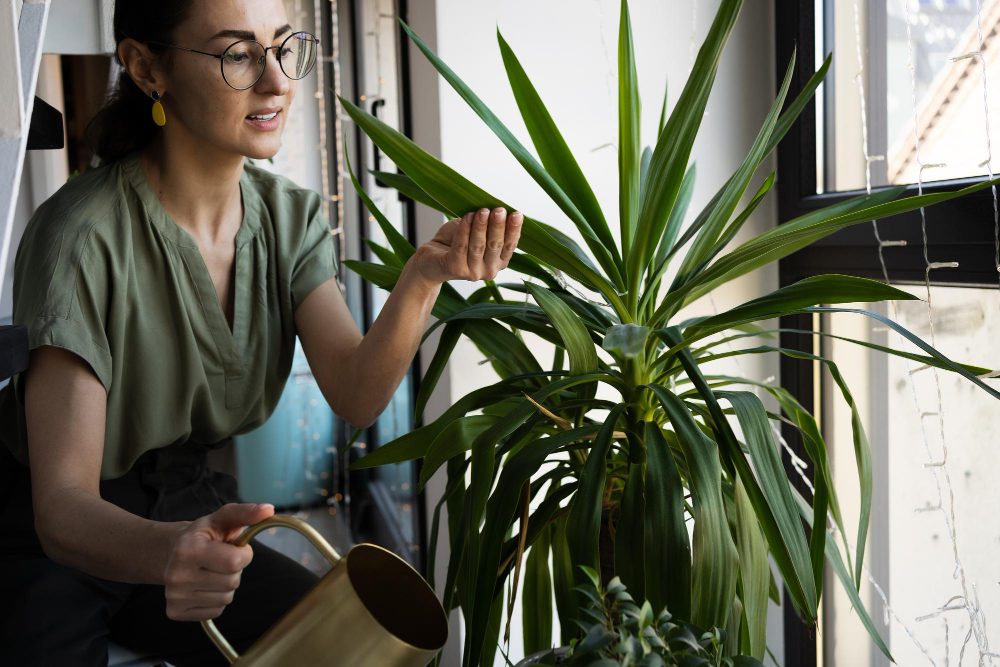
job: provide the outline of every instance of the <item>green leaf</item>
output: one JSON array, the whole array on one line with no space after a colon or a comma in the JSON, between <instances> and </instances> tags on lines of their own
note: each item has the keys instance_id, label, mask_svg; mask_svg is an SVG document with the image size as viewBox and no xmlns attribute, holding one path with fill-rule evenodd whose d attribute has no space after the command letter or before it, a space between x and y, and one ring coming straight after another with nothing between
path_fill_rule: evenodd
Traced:
<instances>
[{"instance_id":1,"label":"green leaf","mask_svg":"<svg viewBox=\"0 0 1000 667\"><path fill-rule=\"evenodd\" d=\"M597 237L591 225L584 217L572 199L501 121L482 101L412 30L406 23L400 20L402 27L428 60L442 76L503 143L526 171L575 224L601 265L617 283L621 284L618 263L608 251L608 246Z\"/></svg>"},{"instance_id":2,"label":"green leaf","mask_svg":"<svg viewBox=\"0 0 1000 667\"><path fill-rule=\"evenodd\" d=\"M667 296L656 311L659 315L675 312L676 308L686 304L741 275L760 267L770 264L840 230L859 223L885 218L964 196L1000 183L1000 177L991 181L984 181L956 191L920 195L873 205L843 213L840 204L815 211L781 225L750 240L723 256L679 289ZM861 198L870 202L894 198L906 189L900 186Z\"/></svg>"},{"instance_id":3,"label":"green leaf","mask_svg":"<svg viewBox=\"0 0 1000 667\"><path fill-rule=\"evenodd\" d=\"M691 201L697 174L695 163L691 163L685 174L676 200L669 214L662 237L660 238L654 262L654 269L661 274L661 267L665 270L670 255L678 236Z\"/></svg>"},{"instance_id":4,"label":"green leaf","mask_svg":"<svg viewBox=\"0 0 1000 667\"><path fill-rule=\"evenodd\" d=\"M474 441L488 429L497 423L498 418L490 415L474 415L459 418L451 422L442 430L428 447L421 470L418 483L418 491L422 491L427 482L440 466L453 457L472 448Z\"/></svg>"},{"instance_id":5,"label":"green leaf","mask_svg":"<svg viewBox=\"0 0 1000 667\"><path fill-rule=\"evenodd\" d=\"M470 559L470 582L473 586L468 608L471 612L467 627L470 651L466 655L478 655L486 635L488 609L497 592L498 584L497 577L501 547L517 512L522 486L539 468L547 456L584 436L595 432L596 426L587 426L537 440L510 457L502 469L496 484L496 490L490 498L481 535L478 529L478 519L471 526L467 522L464 535L465 549ZM474 466L469 496L476 492L476 475ZM472 498L465 502L474 509L476 500Z\"/></svg>"},{"instance_id":6,"label":"green leaf","mask_svg":"<svg viewBox=\"0 0 1000 667\"><path fill-rule=\"evenodd\" d=\"M801 113L805 106L811 100L816 89L824 79L832 63L832 53L825 60L823 65L813 75L781 116L771 134L765 154L769 155L785 135ZM671 254L683 246L700 232L701 228L708 220L708 213L712 210L729 186L730 182L738 177L740 171L738 168L714 196L706 207L671 250Z\"/></svg>"},{"instance_id":7,"label":"green leaf","mask_svg":"<svg viewBox=\"0 0 1000 667\"><path fill-rule=\"evenodd\" d=\"M641 145L640 140L640 103L632 31L627 0L621 0L618 45L618 111L619 205L620 227L623 252L628 255L638 220L639 202Z\"/></svg>"},{"instance_id":8,"label":"green leaf","mask_svg":"<svg viewBox=\"0 0 1000 667\"><path fill-rule=\"evenodd\" d=\"M736 590L738 563L736 548L730 532L721 490L721 468L717 447L698 427L688 410L680 399L664 387L650 386L663 408L677 435L687 463L694 507L694 522L692 580L692 622L699 627L724 626L728 621Z\"/></svg>"},{"instance_id":9,"label":"green leaf","mask_svg":"<svg viewBox=\"0 0 1000 667\"><path fill-rule=\"evenodd\" d=\"M596 197L562 135L513 51L498 30L497 37L503 61L514 97L536 150L545 168L575 203L591 227L596 238L617 257L617 246Z\"/></svg>"},{"instance_id":10,"label":"green leaf","mask_svg":"<svg viewBox=\"0 0 1000 667\"><path fill-rule=\"evenodd\" d=\"M344 141L344 156L349 175L354 188L368 210L375 219L393 250L398 257L400 267L414 254L415 248L388 220L364 190L355 175L351 165L347 148L347 142ZM382 259L386 265L390 263Z\"/></svg>"},{"instance_id":11,"label":"green leaf","mask_svg":"<svg viewBox=\"0 0 1000 667\"><path fill-rule=\"evenodd\" d=\"M639 196L640 202L644 195L645 189L647 184L649 167L652 159L652 147L646 146L643 150L641 155L639 171L640 175L640 183Z\"/></svg>"},{"instance_id":12,"label":"green leaf","mask_svg":"<svg viewBox=\"0 0 1000 667\"><path fill-rule=\"evenodd\" d=\"M891 662L896 663L888 648L879 633L852 583L850 574L845 566L840 553L833 541L827 541L826 546L826 555L833 571L840 581L843 589L851 602L854 611L858 616L869 635L882 652ZM796 491L796 498L801 518L811 526L812 519L808 503Z\"/></svg>"},{"instance_id":13,"label":"green leaf","mask_svg":"<svg viewBox=\"0 0 1000 667\"><path fill-rule=\"evenodd\" d=\"M766 636L768 597L771 573L768 563L768 555L766 541L742 482L737 478L735 482L735 514L736 544L739 555L740 575L740 597L743 603L743 610L747 631L748 646L744 647L754 657L762 660L766 649Z\"/></svg>"},{"instance_id":14,"label":"green leaf","mask_svg":"<svg viewBox=\"0 0 1000 667\"><path fill-rule=\"evenodd\" d=\"M396 267L401 269L403 265L399 258L389 249L384 247L367 238L365 242L371 252L385 265Z\"/></svg>"},{"instance_id":15,"label":"green leaf","mask_svg":"<svg viewBox=\"0 0 1000 667\"><path fill-rule=\"evenodd\" d=\"M421 379L419 390L415 399L414 415L418 421L422 421L426 405L436 386L462 334L464 326L462 322L447 323L440 337L437 349Z\"/></svg>"},{"instance_id":16,"label":"green leaf","mask_svg":"<svg viewBox=\"0 0 1000 667\"><path fill-rule=\"evenodd\" d=\"M623 324L609 327L602 342L602 348L619 356L628 359L634 358L642 353L650 331L648 327L631 324Z\"/></svg>"},{"instance_id":17,"label":"green leaf","mask_svg":"<svg viewBox=\"0 0 1000 667\"><path fill-rule=\"evenodd\" d=\"M717 392L718 399L729 401L739 422L765 499L775 519L781 536L788 548L794 568L801 582L809 581L810 585L806 589L811 601L818 595L821 584L821 569L817 575L815 555L808 547L800 523L792 489L779 454L764 407L757 396L748 392ZM825 537L825 507L822 515L824 522L823 529L812 533L822 533Z\"/></svg>"},{"instance_id":18,"label":"green leaf","mask_svg":"<svg viewBox=\"0 0 1000 667\"><path fill-rule=\"evenodd\" d=\"M624 584L634 596L640 599L645 598L645 575L644 518L646 513L644 491L644 463L629 463L628 468L628 475L622 494L622 499L615 529L615 570Z\"/></svg>"},{"instance_id":19,"label":"green leaf","mask_svg":"<svg viewBox=\"0 0 1000 667\"><path fill-rule=\"evenodd\" d=\"M574 581L572 562L566 531L566 513L554 525L552 545L553 584L554 594L560 625L560 637L561 645L567 646L576 635L572 621L575 616L576 604L573 591Z\"/></svg>"},{"instance_id":20,"label":"green leaf","mask_svg":"<svg viewBox=\"0 0 1000 667\"><path fill-rule=\"evenodd\" d=\"M691 549L687 527L684 521L684 490L672 452L658 425L651 422L645 422L645 436L647 460L646 481L646 503L645 532L647 598L658 608L668 607L674 615L685 619L691 617Z\"/></svg>"},{"instance_id":21,"label":"green leaf","mask_svg":"<svg viewBox=\"0 0 1000 667\"><path fill-rule=\"evenodd\" d=\"M604 494L607 469L607 455L610 450L617 421L625 409L626 404L618 404L610 411L593 443L580 476L578 489L573 499L567 521L566 534L573 563L599 569L598 544L602 512L602 501ZM575 577L579 585L585 582L582 578Z\"/></svg>"},{"instance_id":22,"label":"green leaf","mask_svg":"<svg viewBox=\"0 0 1000 667\"><path fill-rule=\"evenodd\" d=\"M694 271L708 258L745 191L753 175L768 152L769 140L777 123L795 71L795 50L793 50L784 78L777 95L750 149L741 165L724 187L720 194L706 210L706 219L681 265L673 285L678 286L686 282L690 275Z\"/></svg>"},{"instance_id":23,"label":"green leaf","mask_svg":"<svg viewBox=\"0 0 1000 667\"><path fill-rule=\"evenodd\" d=\"M665 225L678 194L691 150L701 122L716 73L723 46L732 28L742 4L741 0L723 0L707 37L700 50L681 95L657 141L650 167L647 187L640 208L634 241L628 249L626 261L626 271L629 281L630 296L637 305L643 271L652 259L656 244L662 236Z\"/></svg>"},{"instance_id":24,"label":"green leaf","mask_svg":"<svg viewBox=\"0 0 1000 667\"><path fill-rule=\"evenodd\" d=\"M528 531L525 542L528 547L534 544L540 537L542 533L547 533L550 540L553 534L554 527L560 518L568 512L568 508L560 507L560 503L573 493L577 487L576 481L563 484L559 478L570 475L568 470L556 470L552 484L545 498L530 516ZM507 541L503 546L501 553L501 560L506 562L509 558L510 563L501 575L513 568L513 555L517 548L521 536L517 535ZM546 476L532 480L532 489L536 486Z\"/></svg>"},{"instance_id":25,"label":"green leaf","mask_svg":"<svg viewBox=\"0 0 1000 667\"><path fill-rule=\"evenodd\" d=\"M769 547L785 583L796 611L808 622L815 622L818 597L813 580L808 550L803 536L786 538L785 532L772 512L765 496L722 409L689 350L681 348L675 355L704 401L711 420L711 427L716 440L723 452L723 460L732 476L738 474L743 483L766 536ZM672 327L662 333L667 343L676 346L680 340L680 333Z\"/></svg>"},{"instance_id":26,"label":"green leaf","mask_svg":"<svg viewBox=\"0 0 1000 667\"><path fill-rule=\"evenodd\" d=\"M465 212L476 209L502 207L512 211L516 209L487 193L415 144L408 138L344 98L339 97L345 111L387 156L401 168L420 188L441 205L448 216L459 217ZM615 288L596 268L578 245L556 229L525 215L519 247L533 255L540 261L564 272L583 284L600 292L623 315L626 310Z\"/></svg>"},{"instance_id":27,"label":"green leaf","mask_svg":"<svg viewBox=\"0 0 1000 667\"><path fill-rule=\"evenodd\" d=\"M918 298L909 293L876 280L845 275L826 274L808 277L797 282L708 318L685 330L685 338L700 339L736 325L782 316L793 311L820 304L831 304L896 300L914 300Z\"/></svg>"},{"instance_id":28,"label":"green leaf","mask_svg":"<svg viewBox=\"0 0 1000 667\"><path fill-rule=\"evenodd\" d=\"M668 89L668 82L664 81L664 90L660 115L658 123L658 135L663 132L666 122L667 117Z\"/></svg>"},{"instance_id":29,"label":"green leaf","mask_svg":"<svg viewBox=\"0 0 1000 667\"><path fill-rule=\"evenodd\" d=\"M448 211L438 202L425 192L407 176L401 172L388 172L369 170L377 179L385 183L390 187L394 188L402 195L443 213L448 214Z\"/></svg>"},{"instance_id":30,"label":"green leaf","mask_svg":"<svg viewBox=\"0 0 1000 667\"><path fill-rule=\"evenodd\" d=\"M921 349L936 360L941 368L957 373L975 384L995 398L1000 398L1000 392L985 383L969 371L965 365L956 363L897 323L877 313L860 309L820 307L803 308L804 312L833 313L849 313L858 314L873 318L881 322Z\"/></svg>"},{"instance_id":31,"label":"green leaf","mask_svg":"<svg viewBox=\"0 0 1000 667\"><path fill-rule=\"evenodd\" d=\"M534 356L521 339L505 327L494 321L486 320L468 320L465 324L465 332L493 363L502 377L526 373L540 372L541 368Z\"/></svg>"},{"instance_id":32,"label":"green leaf","mask_svg":"<svg viewBox=\"0 0 1000 667\"><path fill-rule=\"evenodd\" d=\"M524 573L524 581L522 594L523 644L525 656L550 648L552 640L552 586L548 563L551 528L545 528L528 553Z\"/></svg>"},{"instance_id":33,"label":"green leaf","mask_svg":"<svg viewBox=\"0 0 1000 667\"><path fill-rule=\"evenodd\" d=\"M561 336L569 356L571 373L577 375L591 372L597 369L598 361L594 343L588 331L579 318L563 301L546 289L527 283L526 287L531 295L548 316L554 326Z\"/></svg>"}]
</instances>

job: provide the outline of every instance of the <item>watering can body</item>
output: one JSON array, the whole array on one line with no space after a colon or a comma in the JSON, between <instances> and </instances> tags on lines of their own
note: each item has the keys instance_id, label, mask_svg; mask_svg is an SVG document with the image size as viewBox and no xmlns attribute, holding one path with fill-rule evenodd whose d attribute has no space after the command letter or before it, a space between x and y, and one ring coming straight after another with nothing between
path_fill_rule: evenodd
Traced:
<instances>
[{"instance_id":1,"label":"watering can body","mask_svg":"<svg viewBox=\"0 0 1000 667\"><path fill-rule=\"evenodd\" d=\"M290 527L305 535L334 566L303 598L241 655L236 652L211 621L202 621L202 627L231 664L241 667L288 667L329 665L333 667L425 667L444 645L447 638L447 619L442 606L428 584L409 564L392 552L373 544L357 544L343 558L307 523L289 515L275 515L245 530L234 543L243 546L258 532L272 526Z\"/></svg>"}]
</instances>

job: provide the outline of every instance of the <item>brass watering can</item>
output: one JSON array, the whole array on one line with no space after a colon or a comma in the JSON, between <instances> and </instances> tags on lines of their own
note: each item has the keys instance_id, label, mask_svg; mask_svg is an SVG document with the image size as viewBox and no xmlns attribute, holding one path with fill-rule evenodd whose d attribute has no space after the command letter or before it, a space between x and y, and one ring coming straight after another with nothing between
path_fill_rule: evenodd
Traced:
<instances>
[{"instance_id":1,"label":"brass watering can","mask_svg":"<svg viewBox=\"0 0 1000 667\"><path fill-rule=\"evenodd\" d=\"M277 514L246 529L233 543L243 547L258 533L271 526L284 526L302 533L333 566L307 594L243 654L239 655L210 620L200 622L209 637L231 663L243 667L290 667L328 665L339 667L424 667L444 645L448 634L446 615L432 588L408 563L390 551L370 543L357 544L342 558L311 525L293 516Z\"/></svg>"}]
</instances>

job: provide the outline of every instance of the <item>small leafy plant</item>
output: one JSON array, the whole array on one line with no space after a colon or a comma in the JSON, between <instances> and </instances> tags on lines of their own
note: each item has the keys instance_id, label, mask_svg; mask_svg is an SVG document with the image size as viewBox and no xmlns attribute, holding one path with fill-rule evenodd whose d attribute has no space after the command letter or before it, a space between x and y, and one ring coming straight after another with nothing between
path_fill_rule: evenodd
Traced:
<instances>
[{"instance_id":1,"label":"small leafy plant","mask_svg":"<svg viewBox=\"0 0 1000 667\"><path fill-rule=\"evenodd\" d=\"M586 597L588 604L582 611L585 620L575 620L583 633L582 638L574 638L568 646L551 650L546 654L535 656L531 664L573 667L762 667L762 663L747 656L731 656L735 643L727 641L726 630L717 627L705 631L672 616L665 606L655 618L651 603L647 600L638 605L619 578L615 577L604 587L596 570L580 565L588 580L588 585L573 588Z\"/></svg>"}]
</instances>

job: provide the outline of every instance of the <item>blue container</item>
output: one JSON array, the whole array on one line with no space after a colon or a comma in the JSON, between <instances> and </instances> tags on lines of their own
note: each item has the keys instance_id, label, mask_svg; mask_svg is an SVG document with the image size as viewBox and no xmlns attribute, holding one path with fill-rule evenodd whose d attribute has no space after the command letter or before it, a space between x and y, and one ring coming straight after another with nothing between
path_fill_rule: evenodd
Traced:
<instances>
[{"instance_id":1,"label":"blue container","mask_svg":"<svg viewBox=\"0 0 1000 667\"><path fill-rule=\"evenodd\" d=\"M325 498L334 467L335 453L334 433L339 421L328 405L312 375L300 344L297 339L291 374L279 402L270 418L254 431L234 437L236 466L241 496L247 502L272 503L280 510L312 505Z\"/></svg>"}]
</instances>

